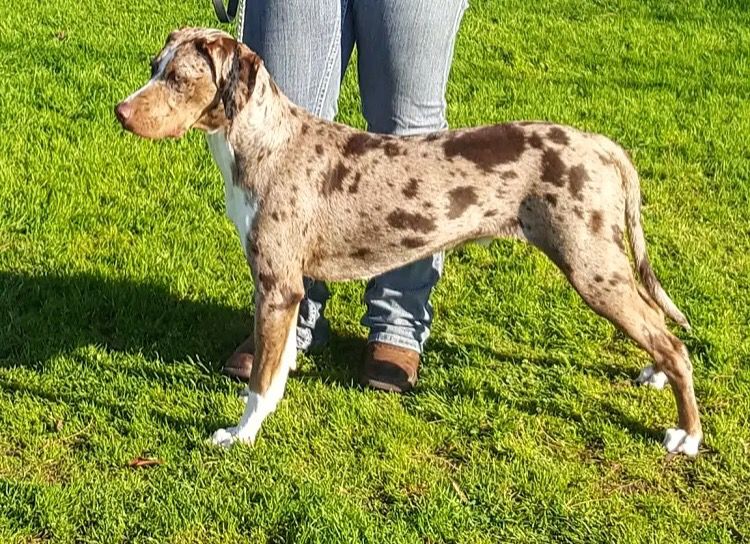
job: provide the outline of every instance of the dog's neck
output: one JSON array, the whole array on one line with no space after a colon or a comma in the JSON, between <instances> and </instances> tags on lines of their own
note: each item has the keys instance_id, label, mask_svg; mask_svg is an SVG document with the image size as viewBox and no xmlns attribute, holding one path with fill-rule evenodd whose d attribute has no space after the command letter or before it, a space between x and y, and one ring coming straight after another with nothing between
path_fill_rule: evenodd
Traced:
<instances>
[{"instance_id":1,"label":"dog's neck","mask_svg":"<svg viewBox=\"0 0 750 544\"><path fill-rule=\"evenodd\" d=\"M294 134L296 129L291 110L296 108L275 84L267 70L261 65L257 73L254 89L247 104L238 114L227 134L228 143L236 150L241 148L244 154L249 157L261 155L273 157L281 148L285 147Z\"/></svg>"}]
</instances>

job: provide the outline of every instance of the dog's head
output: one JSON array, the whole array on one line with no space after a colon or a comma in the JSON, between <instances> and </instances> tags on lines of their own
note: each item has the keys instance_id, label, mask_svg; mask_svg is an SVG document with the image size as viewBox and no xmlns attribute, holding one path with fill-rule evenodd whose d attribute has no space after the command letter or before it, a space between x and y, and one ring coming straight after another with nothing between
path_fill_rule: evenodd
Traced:
<instances>
[{"instance_id":1,"label":"dog's head","mask_svg":"<svg viewBox=\"0 0 750 544\"><path fill-rule=\"evenodd\" d=\"M207 131L215 131L229 126L236 115L250 100L261 61L256 54L224 32L214 30L189 28L171 32L161 52L153 60L151 66L151 78L143 87L115 106L115 114L124 128L142 137L149 138L179 137L192 127Z\"/></svg>"}]
</instances>

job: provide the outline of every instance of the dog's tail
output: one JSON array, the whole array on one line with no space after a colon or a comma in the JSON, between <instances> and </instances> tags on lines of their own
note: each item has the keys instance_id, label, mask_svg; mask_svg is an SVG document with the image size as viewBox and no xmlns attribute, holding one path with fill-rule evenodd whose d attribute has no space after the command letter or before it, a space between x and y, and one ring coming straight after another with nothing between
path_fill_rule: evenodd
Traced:
<instances>
[{"instance_id":1,"label":"dog's tail","mask_svg":"<svg viewBox=\"0 0 750 544\"><path fill-rule=\"evenodd\" d=\"M665 291L657 278L649 260L643 229L641 223L641 199L640 182L637 172L627 154L623 149L610 141L607 149L620 173L624 185L626 202L625 211L628 236L640 279L648 293L661 309L672 319L686 330L690 330L690 325L685 316L678 308Z\"/></svg>"}]
</instances>

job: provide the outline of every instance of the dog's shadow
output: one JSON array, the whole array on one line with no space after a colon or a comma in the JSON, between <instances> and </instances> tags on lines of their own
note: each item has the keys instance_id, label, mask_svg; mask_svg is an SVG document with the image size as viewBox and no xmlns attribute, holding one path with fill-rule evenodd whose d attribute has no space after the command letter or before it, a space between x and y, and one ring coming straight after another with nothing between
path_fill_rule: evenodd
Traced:
<instances>
[{"instance_id":1,"label":"dog's shadow","mask_svg":"<svg viewBox=\"0 0 750 544\"><path fill-rule=\"evenodd\" d=\"M168 364L198 364L201 372L208 378L219 372L224 360L252 328L252 308L237 308L217 300L191 300L171 292L168 286L125 279L115 280L87 274L68 276L38 276L0 272L0 368L23 367L40 372L54 358L86 346L99 346L110 352L135 353L157 358L168 365L152 365L147 369L138 369L139 375L159 381L169 381ZM304 364L296 378L306 381L321 381L345 387L358 386L357 377L366 339L333 334L329 346L311 356L312 364ZM467 358L466 350L483 350L485 356L497 361L515 361L520 356L510 353L499 353L479 345L454 345L433 337L427 349L437 351L446 363ZM614 420L634 434L651 439L657 438L656 430L648 428L608 404L602 406ZM514 402L515 407L529 414L558 410L555 406L530 398ZM598 370L611 380L621 380L627 376L627 369L600 365ZM474 391L463 391L457 382L438 392L448 397L472 395ZM565 363L543 356L529 361L536 366L561 365ZM552 415L573 420L580 419L575 413L552 413ZM216 379L207 379L206 384L217 384Z\"/></svg>"},{"instance_id":2,"label":"dog's shadow","mask_svg":"<svg viewBox=\"0 0 750 544\"><path fill-rule=\"evenodd\" d=\"M83 347L96 346L110 353L141 354L148 359L157 359L165 364L149 365L137 369L125 368L117 370L159 381L168 381L176 377L170 372L170 365L193 364L206 379L218 375L224 362L236 347L252 331L253 317L250 299L246 308L234 307L223 301L207 299L194 300L180 296L170 290L169 286L126 279L111 279L89 274L62 276L49 275L39 276L1 272L0 280L0 368L24 368L41 373L58 355L70 354ZM365 339L333 335L328 346L315 353L297 376L304 380L318 380L347 387L356 384L359 365L365 346ZM203 385L217 384L216 380L205 379ZM192 372L189 380L196 380L196 373Z\"/></svg>"},{"instance_id":3,"label":"dog's shadow","mask_svg":"<svg viewBox=\"0 0 750 544\"><path fill-rule=\"evenodd\" d=\"M249 310L239 310L218 301L185 299L171 292L168 286L129 280L116 280L85 274L70 276L35 276L4 272L0 274L0 314L3 325L0 329L0 367L21 366L36 370L43 370L47 362L57 355L71 352L82 346L97 345L111 351L155 356L167 363L198 359L206 364L209 370L218 370L219 363L251 329L252 317Z\"/></svg>"}]
</instances>

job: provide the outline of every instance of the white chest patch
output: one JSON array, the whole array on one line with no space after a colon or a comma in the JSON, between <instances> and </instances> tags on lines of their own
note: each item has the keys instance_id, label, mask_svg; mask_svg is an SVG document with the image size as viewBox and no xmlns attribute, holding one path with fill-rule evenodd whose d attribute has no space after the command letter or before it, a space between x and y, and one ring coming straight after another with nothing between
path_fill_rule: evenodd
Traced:
<instances>
[{"instance_id":1,"label":"white chest patch","mask_svg":"<svg viewBox=\"0 0 750 544\"><path fill-rule=\"evenodd\" d=\"M253 194L235 183L237 172L234 152L223 133L208 133L207 140L210 151L222 174L225 186L226 213L235 225L246 257L248 254L249 239L254 219L258 210L258 203Z\"/></svg>"}]
</instances>

